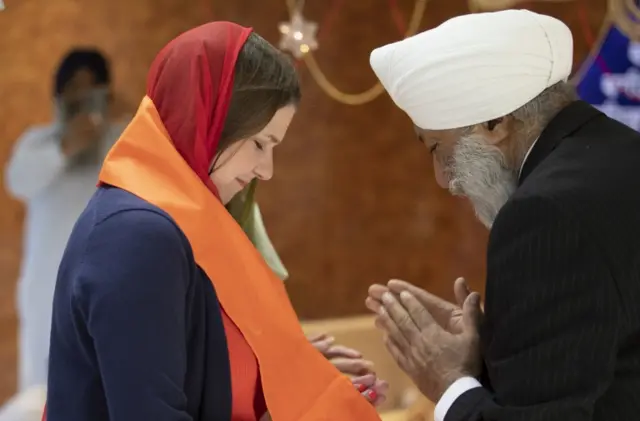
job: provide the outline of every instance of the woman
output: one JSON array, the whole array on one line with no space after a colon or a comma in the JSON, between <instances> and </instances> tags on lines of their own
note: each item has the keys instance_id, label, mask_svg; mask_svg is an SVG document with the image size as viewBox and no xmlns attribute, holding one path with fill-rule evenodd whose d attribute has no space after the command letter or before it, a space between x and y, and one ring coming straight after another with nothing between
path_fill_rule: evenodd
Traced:
<instances>
[{"instance_id":1,"label":"woman","mask_svg":"<svg viewBox=\"0 0 640 421\"><path fill-rule=\"evenodd\" d=\"M255 179L268 180L272 175L272 150L282 141L300 98L298 81L290 63L250 29L226 22L214 22L186 32L167 45L153 62L148 78L147 91L138 112L105 161L100 177L101 185L73 230L61 264L55 293L51 343L47 417L49 421L232 420L257 420L270 415L276 421L333 420L379 420L374 408L305 338L282 284L223 205ZM361 390L374 383L371 379Z\"/></svg>"}]
</instances>

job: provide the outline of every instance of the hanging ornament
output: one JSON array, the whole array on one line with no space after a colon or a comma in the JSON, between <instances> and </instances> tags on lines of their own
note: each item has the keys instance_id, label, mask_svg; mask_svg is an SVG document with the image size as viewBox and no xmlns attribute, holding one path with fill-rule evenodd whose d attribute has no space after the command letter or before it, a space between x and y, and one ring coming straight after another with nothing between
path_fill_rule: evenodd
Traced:
<instances>
[{"instance_id":1,"label":"hanging ornament","mask_svg":"<svg viewBox=\"0 0 640 421\"><path fill-rule=\"evenodd\" d=\"M320 66L316 61L313 52L309 51L301 56L308 70L315 81L326 94L333 99L341 103L348 105L361 105L372 101L385 92L384 88L378 81L374 85L365 91L357 93L348 93L341 90L329 80L322 70ZM414 8L404 36L409 37L415 35L419 30L425 11L428 0L415 0ZM303 0L285 0L291 17L291 22L293 22L293 18L296 13L301 13L302 9ZM389 0L392 11L396 8L393 0ZM333 0L334 3L338 0Z\"/></svg>"},{"instance_id":2,"label":"hanging ornament","mask_svg":"<svg viewBox=\"0 0 640 421\"><path fill-rule=\"evenodd\" d=\"M613 21L625 35L635 42L640 42L640 24L638 20L640 17L640 7L636 0L609 0L608 4L609 14Z\"/></svg>"},{"instance_id":3,"label":"hanging ornament","mask_svg":"<svg viewBox=\"0 0 640 421\"><path fill-rule=\"evenodd\" d=\"M280 49L291 52L296 59L300 59L306 54L318 48L318 43L316 37L318 27L317 23L305 20L299 9L291 13L291 20L287 22L283 22L279 24L279 30L281 34L281 39L279 45Z\"/></svg>"}]
</instances>

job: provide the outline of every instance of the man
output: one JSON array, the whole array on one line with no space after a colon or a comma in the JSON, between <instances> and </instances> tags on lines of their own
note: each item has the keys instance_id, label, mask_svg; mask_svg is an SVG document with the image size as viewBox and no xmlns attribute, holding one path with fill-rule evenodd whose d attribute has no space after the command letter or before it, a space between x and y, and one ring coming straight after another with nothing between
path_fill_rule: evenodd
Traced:
<instances>
[{"instance_id":1,"label":"man","mask_svg":"<svg viewBox=\"0 0 640 421\"><path fill-rule=\"evenodd\" d=\"M79 49L70 52L63 59L55 76L54 87L55 120L50 124L29 128L16 142L12 156L6 170L7 189L15 197L24 202L27 208L21 274L18 286L19 338L19 393L35 386L46 385L53 291L59 263L72 227L93 193L103 157L125 127L112 121L109 63L99 51Z\"/></svg>"},{"instance_id":2,"label":"man","mask_svg":"<svg viewBox=\"0 0 640 421\"><path fill-rule=\"evenodd\" d=\"M425 395L437 403L435 417L439 421L503 420L626 421L640 417L640 231L640 176L640 135L576 98L573 87L567 83L573 57L571 32L561 21L525 10L459 16L414 37L373 50L370 60L373 69L395 103L411 117L419 138L431 152L438 184L470 199L480 220L491 230L488 249L484 315L480 309L478 293L470 293L461 279L454 286L458 307L400 280L371 287L367 306L378 314L377 325L384 330L388 349Z\"/></svg>"}]
</instances>

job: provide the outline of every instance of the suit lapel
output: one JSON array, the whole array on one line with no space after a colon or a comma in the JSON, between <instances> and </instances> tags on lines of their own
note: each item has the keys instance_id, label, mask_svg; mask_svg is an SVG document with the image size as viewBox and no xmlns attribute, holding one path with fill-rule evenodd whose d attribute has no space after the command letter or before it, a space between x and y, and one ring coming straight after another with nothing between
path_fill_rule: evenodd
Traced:
<instances>
[{"instance_id":1,"label":"suit lapel","mask_svg":"<svg viewBox=\"0 0 640 421\"><path fill-rule=\"evenodd\" d=\"M592 106L584 101L575 101L559 112L551 121L544 130L531 151L524 164L517 184L520 186L527 177L560 143L565 138L573 133L593 119L603 114Z\"/></svg>"}]
</instances>

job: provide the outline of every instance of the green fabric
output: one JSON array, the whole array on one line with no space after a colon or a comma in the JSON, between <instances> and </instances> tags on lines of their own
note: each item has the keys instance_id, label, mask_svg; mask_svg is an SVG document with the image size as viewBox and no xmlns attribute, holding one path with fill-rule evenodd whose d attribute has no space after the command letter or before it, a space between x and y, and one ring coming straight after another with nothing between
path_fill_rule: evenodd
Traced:
<instances>
[{"instance_id":1,"label":"green fabric","mask_svg":"<svg viewBox=\"0 0 640 421\"><path fill-rule=\"evenodd\" d=\"M267 233L258 204L251 198L247 204L247 198L250 194L249 187L233 198L227 206L227 209L234 218L241 226L258 251L259 251L269 266L283 282L289 275L274 247ZM252 186L254 190L256 186Z\"/></svg>"}]
</instances>

